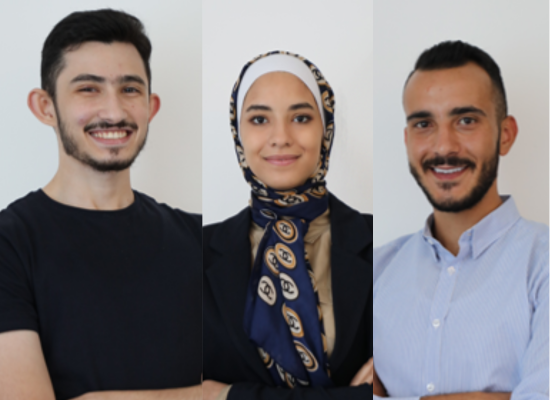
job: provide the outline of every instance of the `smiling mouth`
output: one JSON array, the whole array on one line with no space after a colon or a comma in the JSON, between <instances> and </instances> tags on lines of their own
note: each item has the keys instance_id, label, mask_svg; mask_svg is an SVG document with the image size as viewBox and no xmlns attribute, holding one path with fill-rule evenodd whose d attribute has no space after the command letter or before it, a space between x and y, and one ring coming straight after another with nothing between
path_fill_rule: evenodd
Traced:
<instances>
[{"instance_id":1,"label":"smiling mouth","mask_svg":"<svg viewBox=\"0 0 550 400\"><path fill-rule=\"evenodd\" d=\"M264 157L264 161L265 160L271 164L277 166L285 166L293 164L300 156L296 155L273 155L275 156Z\"/></svg>"},{"instance_id":2,"label":"smiling mouth","mask_svg":"<svg viewBox=\"0 0 550 400\"><path fill-rule=\"evenodd\" d=\"M438 180L453 180L461 176L469 167L468 165L459 166L439 165L441 166L433 167L429 168Z\"/></svg>"},{"instance_id":3,"label":"smiling mouth","mask_svg":"<svg viewBox=\"0 0 550 400\"><path fill-rule=\"evenodd\" d=\"M120 139L128 136L128 135L132 133L124 130L120 130L116 131L98 131L89 133L94 137L96 138L107 139Z\"/></svg>"},{"instance_id":4,"label":"smiling mouth","mask_svg":"<svg viewBox=\"0 0 550 400\"><path fill-rule=\"evenodd\" d=\"M466 166L461 166L463 167L459 167L450 169L446 169L435 167L433 169L436 173L447 174L451 174L455 173L460 172L466 168Z\"/></svg>"},{"instance_id":5,"label":"smiling mouth","mask_svg":"<svg viewBox=\"0 0 550 400\"><path fill-rule=\"evenodd\" d=\"M88 131L88 133L96 143L105 146L120 146L126 144L130 139L134 131L129 129L114 128L116 129L100 129L92 130Z\"/></svg>"}]
</instances>

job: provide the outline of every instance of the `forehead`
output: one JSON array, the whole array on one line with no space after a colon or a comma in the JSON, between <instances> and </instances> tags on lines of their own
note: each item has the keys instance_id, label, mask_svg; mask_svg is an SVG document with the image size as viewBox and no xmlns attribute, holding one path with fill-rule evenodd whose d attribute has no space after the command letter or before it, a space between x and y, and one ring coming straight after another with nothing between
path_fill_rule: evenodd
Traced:
<instances>
[{"instance_id":1,"label":"forehead","mask_svg":"<svg viewBox=\"0 0 550 400\"><path fill-rule=\"evenodd\" d=\"M494 100L492 83L488 74L476 64L469 63L464 66L453 68L414 72L404 89L403 104L407 114L418 111L445 112L456 107L474 106L487 111L491 111Z\"/></svg>"},{"instance_id":2,"label":"forehead","mask_svg":"<svg viewBox=\"0 0 550 400\"><path fill-rule=\"evenodd\" d=\"M125 75L138 75L147 81L145 67L140 55L136 48L132 44L117 42L108 43L94 42L85 42L75 49L68 51L64 54L64 67L60 73L58 80L59 82L72 80L75 76L82 74L91 74L107 78L113 78Z\"/></svg>"},{"instance_id":3,"label":"forehead","mask_svg":"<svg viewBox=\"0 0 550 400\"><path fill-rule=\"evenodd\" d=\"M261 76L252 84L245 97L244 104L248 104L252 102L284 101L293 102L297 100L311 102L314 107L316 106L313 95L303 81L293 74L286 72L279 71L265 74Z\"/></svg>"}]
</instances>

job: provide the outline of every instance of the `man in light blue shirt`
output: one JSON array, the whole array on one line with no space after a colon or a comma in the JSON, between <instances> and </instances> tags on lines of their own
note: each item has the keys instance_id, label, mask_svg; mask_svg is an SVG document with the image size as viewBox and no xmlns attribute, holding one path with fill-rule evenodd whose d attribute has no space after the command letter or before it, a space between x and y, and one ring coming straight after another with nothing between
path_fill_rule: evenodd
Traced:
<instances>
[{"instance_id":1,"label":"man in light blue shirt","mask_svg":"<svg viewBox=\"0 0 550 400\"><path fill-rule=\"evenodd\" d=\"M547 226L525 220L520 216L512 197L498 195L496 178L499 158L510 151L518 131L515 119L507 114L506 98L499 68L489 55L477 48L462 42L443 42L424 52L420 57L405 86L403 100L407 120L405 139L411 172L435 210L419 233L400 238L374 251L374 276L373 337L375 376L374 397L392 397L412 399L429 396L453 399L548 399L549 356L549 232Z\"/></svg>"}]
</instances>

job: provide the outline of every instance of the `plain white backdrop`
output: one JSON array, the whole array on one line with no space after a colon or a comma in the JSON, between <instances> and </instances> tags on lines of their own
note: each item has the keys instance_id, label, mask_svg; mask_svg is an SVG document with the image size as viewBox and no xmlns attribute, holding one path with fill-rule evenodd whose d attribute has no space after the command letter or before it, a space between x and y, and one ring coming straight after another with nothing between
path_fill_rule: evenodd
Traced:
<instances>
[{"instance_id":1,"label":"plain white backdrop","mask_svg":"<svg viewBox=\"0 0 550 400\"><path fill-rule=\"evenodd\" d=\"M285 50L300 54L310 60L322 71L335 92L335 137L327 180L328 189L353 208L363 212L372 212L373 199L372 184L372 1L358 0L337 1L331 0L282 0L275 2L263 2L251 0L203 0L203 223L207 224L228 218L247 206L250 195L250 188L244 179L236 159L229 123L229 101L232 88L246 62L259 54L274 50Z\"/></svg>"},{"instance_id":2,"label":"plain white backdrop","mask_svg":"<svg viewBox=\"0 0 550 400\"><path fill-rule=\"evenodd\" d=\"M54 25L71 12L109 7L131 13L143 22L153 47L151 62L152 78L152 90L160 95L162 108L150 125L147 145L132 168L132 183L134 188L174 207L194 212L201 212L201 122L201 0L182 1L176 0L151 1L113 0L108 1L32 0L4 4L0 13L0 52L2 59L0 66L1 83L0 114L2 129L0 136L0 209L29 192L44 186L55 174L58 160L56 139L53 129L42 125L27 108L26 101L29 90L40 86L40 61L42 45Z\"/></svg>"},{"instance_id":3,"label":"plain white backdrop","mask_svg":"<svg viewBox=\"0 0 550 400\"><path fill-rule=\"evenodd\" d=\"M507 94L509 113L516 117L519 127L518 137L510 153L500 159L498 185L500 194L512 194L523 217L548 224L549 167L548 163L549 137L549 49L548 0L517 1L513 0L464 0L457 2L434 0L377 0L374 4L374 185L374 245L379 246L397 237L417 231L422 228L428 215L432 212L431 207L409 172L403 134L405 119L401 101L404 82L422 51L444 40L461 40L477 46L489 53L499 65Z\"/></svg>"}]
</instances>

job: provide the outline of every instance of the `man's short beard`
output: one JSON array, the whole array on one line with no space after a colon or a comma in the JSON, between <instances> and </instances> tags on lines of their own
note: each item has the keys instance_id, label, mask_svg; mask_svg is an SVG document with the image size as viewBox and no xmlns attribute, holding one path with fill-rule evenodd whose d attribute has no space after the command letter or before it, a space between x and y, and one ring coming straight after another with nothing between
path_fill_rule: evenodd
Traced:
<instances>
[{"instance_id":1,"label":"man's short beard","mask_svg":"<svg viewBox=\"0 0 550 400\"><path fill-rule=\"evenodd\" d=\"M135 152L130 158L124 160L106 161L98 161L79 149L75 140L71 138L61 117L56 105L54 105L57 115L59 123L58 126L60 137L65 153L86 165L99 172L116 172L124 170L130 167L144 147L145 146L148 133L148 126L144 139ZM110 149L110 153L115 156L118 154L120 149L116 148Z\"/></svg>"},{"instance_id":2,"label":"man's short beard","mask_svg":"<svg viewBox=\"0 0 550 400\"><path fill-rule=\"evenodd\" d=\"M496 154L489 161L482 163L480 174L476 184L472 190L462 199L457 200L449 199L438 202L434 199L426 188L421 182L421 178L416 168L409 162L409 168L411 173L433 207L437 210L443 212L449 212L456 213L470 209L480 202L493 184L497 176L498 170L500 143L500 134L497 143ZM453 185L444 184L443 189L450 190Z\"/></svg>"}]
</instances>

